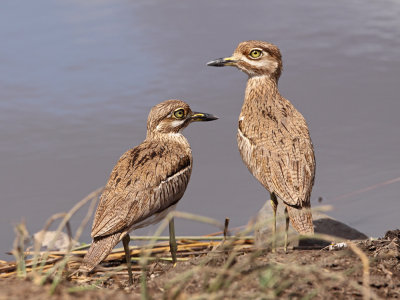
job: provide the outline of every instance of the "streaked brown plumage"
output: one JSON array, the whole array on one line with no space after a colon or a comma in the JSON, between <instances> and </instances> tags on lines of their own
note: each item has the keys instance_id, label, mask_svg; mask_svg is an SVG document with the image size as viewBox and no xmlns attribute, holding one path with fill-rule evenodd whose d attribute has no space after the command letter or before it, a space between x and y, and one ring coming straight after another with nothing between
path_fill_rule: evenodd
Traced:
<instances>
[{"instance_id":1,"label":"streaked brown plumage","mask_svg":"<svg viewBox=\"0 0 400 300\"><path fill-rule=\"evenodd\" d=\"M192 154L190 146L186 138L179 132L194 121L208 121L218 119L210 114L192 112L188 104L179 100L167 100L153 107L149 114L147 125L147 136L143 143L123 154L113 169L101 197L96 211L91 234L93 242L80 267L80 272L89 272L107 256L118 242L123 240L127 250L130 231L156 222L163 218L177 203L182 197L189 181L192 169Z\"/></svg>"},{"instance_id":2,"label":"streaked brown plumage","mask_svg":"<svg viewBox=\"0 0 400 300\"><path fill-rule=\"evenodd\" d=\"M213 66L235 66L244 72L249 76L245 93L245 97L239 119L237 140L242 159L250 171L265 188L270 192L274 213L276 214L277 198L281 199L286 207L289 218L293 227L301 234L313 234L314 230L310 208L310 195L314 181L315 169L315 161L313 147L305 119L288 100L281 96L278 89L278 82L282 69L281 55L277 46L266 42L253 40L240 43L234 52L233 56L213 61L207 64ZM287 243L285 239L285 249Z\"/></svg>"}]
</instances>

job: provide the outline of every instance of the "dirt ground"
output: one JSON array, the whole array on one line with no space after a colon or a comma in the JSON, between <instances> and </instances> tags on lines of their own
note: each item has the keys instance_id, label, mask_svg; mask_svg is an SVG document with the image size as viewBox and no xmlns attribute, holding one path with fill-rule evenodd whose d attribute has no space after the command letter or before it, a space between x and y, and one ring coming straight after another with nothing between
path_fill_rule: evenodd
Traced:
<instances>
[{"instance_id":1,"label":"dirt ground","mask_svg":"<svg viewBox=\"0 0 400 300\"><path fill-rule=\"evenodd\" d=\"M369 276L365 272L360 256L348 247L337 250L311 250L289 249L288 253L284 253L283 249L278 249L276 253L252 251L235 255L230 251L211 251L207 254L182 262L173 267L170 263L156 262L149 266L147 274L147 289L149 298L154 299L316 299L362 299L365 291L374 299L400 299L400 230L388 231L385 237L377 240L364 240L353 243L367 255L369 262ZM50 295L50 283L43 286L39 286L26 279L0 279L0 299L140 299L141 295L140 272L135 273L135 280L133 288L126 288L127 276L121 272L100 283L90 285L72 280L66 280L58 286L54 294ZM368 291L363 290L363 280L369 280Z\"/></svg>"}]
</instances>

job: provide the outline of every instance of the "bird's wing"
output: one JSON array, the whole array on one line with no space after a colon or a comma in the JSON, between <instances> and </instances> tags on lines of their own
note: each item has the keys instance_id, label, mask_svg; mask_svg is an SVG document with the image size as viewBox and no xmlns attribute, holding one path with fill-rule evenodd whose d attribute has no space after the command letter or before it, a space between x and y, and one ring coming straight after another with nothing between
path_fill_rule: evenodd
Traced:
<instances>
[{"instance_id":1,"label":"bird's wing","mask_svg":"<svg viewBox=\"0 0 400 300\"><path fill-rule=\"evenodd\" d=\"M92 237L106 236L114 233L129 229L134 224L144 220L154 214L162 211L177 202L183 195L188 183L191 174L192 160L190 153L182 155L186 151L181 151L170 147L162 146L155 142L146 142L126 152L119 160L112 171L110 177L102 194L100 200L95 216L92 228Z\"/></svg>"},{"instance_id":2,"label":"bird's wing","mask_svg":"<svg viewBox=\"0 0 400 300\"><path fill-rule=\"evenodd\" d=\"M241 122L239 122L238 140L241 154L244 161L253 174L269 191L274 193L288 205L301 206L307 206L309 203L309 198L314 180L315 170L315 161L313 147L304 118L302 118L295 123L290 120L282 120L280 125L273 129L270 128L263 131L265 134L260 137L255 130L247 130L241 126Z\"/></svg>"},{"instance_id":3,"label":"bird's wing","mask_svg":"<svg viewBox=\"0 0 400 300\"><path fill-rule=\"evenodd\" d=\"M300 137L293 137L285 146L285 151L281 148L277 148L269 153L271 154L265 167L270 175L267 179L272 191L287 204L301 207L309 205L310 196L314 180L315 170L315 159L311 140Z\"/></svg>"}]
</instances>

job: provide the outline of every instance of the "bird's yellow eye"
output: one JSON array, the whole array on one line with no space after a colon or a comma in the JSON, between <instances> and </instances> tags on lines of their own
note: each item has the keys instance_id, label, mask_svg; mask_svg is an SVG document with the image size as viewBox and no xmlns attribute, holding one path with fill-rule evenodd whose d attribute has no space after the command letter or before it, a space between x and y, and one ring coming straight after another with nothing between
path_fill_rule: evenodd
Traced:
<instances>
[{"instance_id":1,"label":"bird's yellow eye","mask_svg":"<svg viewBox=\"0 0 400 300\"><path fill-rule=\"evenodd\" d=\"M184 109L179 109L175 110L173 115L174 115L175 118L180 119L184 118L185 114L185 113Z\"/></svg>"},{"instance_id":2,"label":"bird's yellow eye","mask_svg":"<svg viewBox=\"0 0 400 300\"><path fill-rule=\"evenodd\" d=\"M249 54L250 54L251 58L259 58L261 56L262 52L262 51L258 49L255 49L251 50Z\"/></svg>"}]
</instances>

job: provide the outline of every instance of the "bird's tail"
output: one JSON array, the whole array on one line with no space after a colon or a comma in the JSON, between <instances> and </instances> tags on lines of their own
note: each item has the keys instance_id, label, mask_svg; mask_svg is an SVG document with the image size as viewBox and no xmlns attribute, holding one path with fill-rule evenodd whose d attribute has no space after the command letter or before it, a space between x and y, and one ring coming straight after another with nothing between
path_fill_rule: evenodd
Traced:
<instances>
[{"instance_id":1,"label":"bird's tail","mask_svg":"<svg viewBox=\"0 0 400 300\"><path fill-rule=\"evenodd\" d=\"M287 206L288 214L292 225L296 231L297 231L301 234L306 235L310 235L314 234L314 229L311 210L309 207L300 207L302 208L292 207L288 205Z\"/></svg>"},{"instance_id":2,"label":"bird's tail","mask_svg":"<svg viewBox=\"0 0 400 300\"><path fill-rule=\"evenodd\" d=\"M101 261L105 259L119 241L119 236L120 238L121 233L116 233L118 234L110 235L105 237L95 238L83 260L78 271L82 273L87 273L93 270Z\"/></svg>"}]
</instances>

